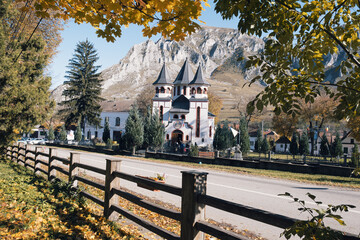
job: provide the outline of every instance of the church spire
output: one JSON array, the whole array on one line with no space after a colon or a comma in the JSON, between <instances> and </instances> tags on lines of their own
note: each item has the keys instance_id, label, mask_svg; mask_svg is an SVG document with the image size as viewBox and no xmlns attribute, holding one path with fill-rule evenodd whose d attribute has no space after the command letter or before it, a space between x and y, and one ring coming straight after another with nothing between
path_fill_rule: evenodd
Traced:
<instances>
[{"instance_id":1,"label":"church spire","mask_svg":"<svg viewBox=\"0 0 360 240\"><path fill-rule=\"evenodd\" d=\"M173 84L178 85L185 85L189 84L192 79L193 79L194 75L190 65L188 61L188 59L186 59L182 67Z\"/></svg>"},{"instance_id":2,"label":"church spire","mask_svg":"<svg viewBox=\"0 0 360 240\"><path fill-rule=\"evenodd\" d=\"M167 84L171 85L172 84L166 67L166 64L164 63L159 75L157 79L153 84L154 85L159 84L163 84L161 85Z\"/></svg>"},{"instance_id":3,"label":"church spire","mask_svg":"<svg viewBox=\"0 0 360 240\"><path fill-rule=\"evenodd\" d=\"M194 78L189 84L204 85L211 85L204 79L202 69L200 63L199 66L197 70Z\"/></svg>"}]
</instances>

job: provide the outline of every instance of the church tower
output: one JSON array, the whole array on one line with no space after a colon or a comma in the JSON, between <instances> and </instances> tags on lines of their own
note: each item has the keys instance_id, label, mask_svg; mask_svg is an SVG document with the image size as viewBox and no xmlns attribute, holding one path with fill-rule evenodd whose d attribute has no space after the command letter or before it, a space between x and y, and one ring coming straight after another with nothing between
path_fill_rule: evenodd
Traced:
<instances>
[{"instance_id":1,"label":"church tower","mask_svg":"<svg viewBox=\"0 0 360 240\"><path fill-rule=\"evenodd\" d=\"M190 90L188 86L188 84L192 81L194 77L193 72L190 65L188 61L188 59L186 59L181 69L174 82L173 81L174 86L173 99L175 100L182 95L188 98L190 98Z\"/></svg>"},{"instance_id":2,"label":"church tower","mask_svg":"<svg viewBox=\"0 0 360 240\"><path fill-rule=\"evenodd\" d=\"M164 64L157 79L153 84L155 87L155 96L153 99L153 112L158 111L160 118L165 125L166 125L170 118L169 111L171 107L172 93L173 89L173 85L170 79L165 63Z\"/></svg>"}]
</instances>

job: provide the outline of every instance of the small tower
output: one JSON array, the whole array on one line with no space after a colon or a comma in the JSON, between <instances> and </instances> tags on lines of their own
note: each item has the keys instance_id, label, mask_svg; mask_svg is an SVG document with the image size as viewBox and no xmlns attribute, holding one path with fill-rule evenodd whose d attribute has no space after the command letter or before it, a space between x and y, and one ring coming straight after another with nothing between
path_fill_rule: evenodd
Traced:
<instances>
[{"instance_id":1,"label":"small tower","mask_svg":"<svg viewBox=\"0 0 360 240\"><path fill-rule=\"evenodd\" d=\"M190 98L190 90L188 86L188 85L192 80L194 76L193 72L189 63L188 64L188 60L186 59L181 69L174 82L173 81L174 87L173 98L174 100L180 96L183 95L188 98Z\"/></svg>"},{"instance_id":2,"label":"small tower","mask_svg":"<svg viewBox=\"0 0 360 240\"><path fill-rule=\"evenodd\" d=\"M202 98L207 99L208 95L208 88L210 85L203 77L203 73L200 64L196 72L194 79L189 83L189 87L191 88L191 97L194 98Z\"/></svg>"},{"instance_id":3,"label":"small tower","mask_svg":"<svg viewBox=\"0 0 360 240\"><path fill-rule=\"evenodd\" d=\"M169 111L171 107L173 85L168 74L168 72L165 63L164 64L157 79L153 84L155 87L155 91L156 93L154 98L153 99L153 109L154 111L158 111L160 118L163 122L167 122L169 119Z\"/></svg>"}]
</instances>

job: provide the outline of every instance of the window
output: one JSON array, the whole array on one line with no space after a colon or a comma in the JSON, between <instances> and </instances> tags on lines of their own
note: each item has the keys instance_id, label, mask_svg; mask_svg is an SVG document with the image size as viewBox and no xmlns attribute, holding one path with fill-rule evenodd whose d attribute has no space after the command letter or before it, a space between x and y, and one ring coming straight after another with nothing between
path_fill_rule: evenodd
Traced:
<instances>
[{"instance_id":1,"label":"window","mask_svg":"<svg viewBox=\"0 0 360 240\"><path fill-rule=\"evenodd\" d=\"M87 134L87 139L89 139L90 141L91 137L91 131L89 130Z\"/></svg>"},{"instance_id":2,"label":"window","mask_svg":"<svg viewBox=\"0 0 360 240\"><path fill-rule=\"evenodd\" d=\"M350 143L353 144L354 144L354 139L350 139Z\"/></svg>"},{"instance_id":3,"label":"window","mask_svg":"<svg viewBox=\"0 0 360 240\"><path fill-rule=\"evenodd\" d=\"M196 137L200 137L200 107L197 107L196 120Z\"/></svg>"},{"instance_id":4,"label":"window","mask_svg":"<svg viewBox=\"0 0 360 240\"><path fill-rule=\"evenodd\" d=\"M184 86L183 89L183 95L186 95L186 86Z\"/></svg>"},{"instance_id":5,"label":"window","mask_svg":"<svg viewBox=\"0 0 360 240\"><path fill-rule=\"evenodd\" d=\"M156 93L159 93L159 89L160 88L156 87Z\"/></svg>"},{"instance_id":6,"label":"window","mask_svg":"<svg viewBox=\"0 0 360 240\"><path fill-rule=\"evenodd\" d=\"M178 119L179 118L177 114L176 113L173 117L174 119Z\"/></svg>"},{"instance_id":7,"label":"window","mask_svg":"<svg viewBox=\"0 0 360 240\"><path fill-rule=\"evenodd\" d=\"M171 90L168 86L167 91L169 93L171 93Z\"/></svg>"},{"instance_id":8,"label":"window","mask_svg":"<svg viewBox=\"0 0 360 240\"><path fill-rule=\"evenodd\" d=\"M191 93L194 94L196 93L196 89L194 88L192 88Z\"/></svg>"},{"instance_id":9,"label":"window","mask_svg":"<svg viewBox=\"0 0 360 240\"><path fill-rule=\"evenodd\" d=\"M182 114L180 118L185 120L186 119L184 113L183 116Z\"/></svg>"},{"instance_id":10,"label":"window","mask_svg":"<svg viewBox=\"0 0 360 240\"><path fill-rule=\"evenodd\" d=\"M189 136L187 134L186 136L186 141L190 140L189 139Z\"/></svg>"},{"instance_id":11,"label":"window","mask_svg":"<svg viewBox=\"0 0 360 240\"><path fill-rule=\"evenodd\" d=\"M344 147L344 152L343 150L344 154L348 154L348 148L346 147Z\"/></svg>"},{"instance_id":12,"label":"window","mask_svg":"<svg viewBox=\"0 0 360 240\"><path fill-rule=\"evenodd\" d=\"M169 134L166 135L166 140L169 140Z\"/></svg>"},{"instance_id":13,"label":"window","mask_svg":"<svg viewBox=\"0 0 360 240\"><path fill-rule=\"evenodd\" d=\"M163 106L160 106L160 116L159 114L160 117L161 122L163 119Z\"/></svg>"},{"instance_id":14,"label":"window","mask_svg":"<svg viewBox=\"0 0 360 240\"><path fill-rule=\"evenodd\" d=\"M209 129L209 137L212 137L212 126L210 126Z\"/></svg>"},{"instance_id":15,"label":"window","mask_svg":"<svg viewBox=\"0 0 360 240\"><path fill-rule=\"evenodd\" d=\"M202 92L201 88L199 86L197 89L197 94L201 94Z\"/></svg>"},{"instance_id":16,"label":"window","mask_svg":"<svg viewBox=\"0 0 360 240\"><path fill-rule=\"evenodd\" d=\"M163 87L160 88L160 93L165 93L165 88Z\"/></svg>"},{"instance_id":17,"label":"window","mask_svg":"<svg viewBox=\"0 0 360 240\"><path fill-rule=\"evenodd\" d=\"M115 126L120 126L120 117L116 117L116 121Z\"/></svg>"},{"instance_id":18,"label":"window","mask_svg":"<svg viewBox=\"0 0 360 240\"><path fill-rule=\"evenodd\" d=\"M207 89L205 87L204 89L204 94L208 93L207 92Z\"/></svg>"},{"instance_id":19,"label":"window","mask_svg":"<svg viewBox=\"0 0 360 240\"><path fill-rule=\"evenodd\" d=\"M95 131L95 138L98 138L98 131Z\"/></svg>"},{"instance_id":20,"label":"window","mask_svg":"<svg viewBox=\"0 0 360 240\"><path fill-rule=\"evenodd\" d=\"M178 85L177 90L177 95L181 95L180 85L179 87Z\"/></svg>"}]
</instances>

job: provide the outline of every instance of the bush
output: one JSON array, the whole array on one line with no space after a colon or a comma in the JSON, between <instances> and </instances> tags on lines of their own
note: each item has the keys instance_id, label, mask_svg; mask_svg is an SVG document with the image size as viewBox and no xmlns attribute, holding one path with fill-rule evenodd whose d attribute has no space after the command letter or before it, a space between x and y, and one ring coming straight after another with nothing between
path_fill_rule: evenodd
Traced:
<instances>
[{"instance_id":1,"label":"bush","mask_svg":"<svg viewBox=\"0 0 360 240\"><path fill-rule=\"evenodd\" d=\"M106 144L106 148L108 149L112 149L113 143L112 139L110 138L108 138Z\"/></svg>"},{"instance_id":2,"label":"bush","mask_svg":"<svg viewBox=\"0 0 360 240\"><path fill-rule=\"evenodd\" d=\"M197 157L199 154L199 150L197 145L195 142L195 145L192 145L192 143L190 148L189 155L189 156L193 157Z\"/></svg>"}]
</instances>

